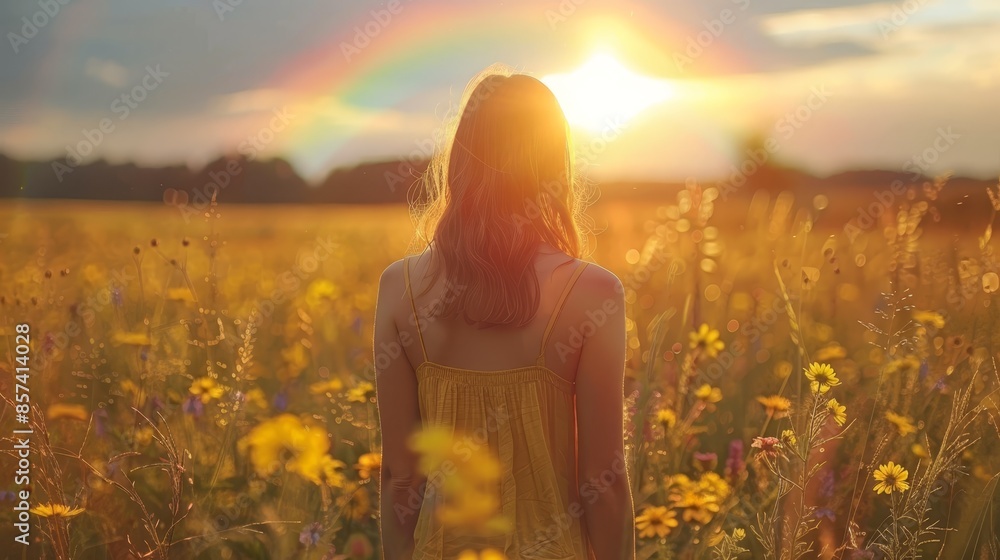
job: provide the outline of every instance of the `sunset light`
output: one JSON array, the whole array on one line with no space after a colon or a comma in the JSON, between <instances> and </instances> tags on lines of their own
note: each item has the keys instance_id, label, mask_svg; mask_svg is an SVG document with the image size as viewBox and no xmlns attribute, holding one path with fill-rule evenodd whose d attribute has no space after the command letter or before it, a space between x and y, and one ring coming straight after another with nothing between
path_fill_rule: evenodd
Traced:
<instances>
[{"instance_id":1,"label":"sunset light","mask_svg":"<svg viewBox=\"0 0 1000 560\"><path fill-rule=\"evenodd\" d=\"M569 123L594 131L619 125L637 115L644 110L668 99L674 95L674 87L666 80L652 78L635 73L607 53L598 53L573 72L564 74L555 74L543 77L542 81L549 86L559 100Z\"/></svg>"}]
</instances>

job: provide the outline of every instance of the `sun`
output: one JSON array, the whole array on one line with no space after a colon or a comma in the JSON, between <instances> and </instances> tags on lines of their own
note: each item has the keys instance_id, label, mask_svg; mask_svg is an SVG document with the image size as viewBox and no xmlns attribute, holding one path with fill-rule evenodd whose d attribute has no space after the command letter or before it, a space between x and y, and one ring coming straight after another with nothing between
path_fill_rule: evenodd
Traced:
<instances>
[{"instance_id":1,"label":"sun","mask_svg":"<svg viewBox=\"0 0 1000 560\"><path fill-rule=\"evenodd\" d=\"M597 53L575 71L565 74L553 74L540 78L553 92L559 101L568 120L572 126L579 126L592 131L599 131L608 128L617 128L646 109L673 97L674 88L669 81L636 74L608 53Z\"/></svg>"}]
</instances>

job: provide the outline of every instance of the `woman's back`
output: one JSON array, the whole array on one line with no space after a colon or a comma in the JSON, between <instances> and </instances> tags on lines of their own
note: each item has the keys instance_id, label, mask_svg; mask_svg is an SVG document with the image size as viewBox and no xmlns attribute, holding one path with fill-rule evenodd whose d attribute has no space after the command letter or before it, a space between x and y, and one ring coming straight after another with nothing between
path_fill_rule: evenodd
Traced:
<instances>
[{"instance_id":1,"label":"woman's back","mask_svg":"<svg viewBox=\"0 0 1000 560\"><path fill-rule=\"evenodd\" d=\"M488 339L490 330L463 333L454 327L441 333L411 298L418 358L415 363L420 411L424 426L445 426L466 437L465 445L486 448L499 460L502 472L498 486L500 514L512 523L512 532L496 536L482 536L440 526L434 514L440 496L437 485L428 484L414 534L414 559L454 558L464 550L491 547L503 552L510 559L574 559L587 557L586 533L581 518L583 512L576 475L575 388L572 379L547 367L546 362L558 356L568 357L579 352L557 352L551 349L552 334L568 298L587 263L570 258L555 266L552 278L563 282L554 298L550 283L541 282L543 307L530 325L517 331L523 341ZM479 368L457 367L452 360L465 358L464 365L494 363L499 355L522 355L523 346L531 346L527 335L536 333L537 319L546 319L541 334L535 336L535 358L507 368L485 367ZM429 337L441 348L447 334L479 343L464 347L467 352L444 352L448 360L426 352L426 342ZM403 268L409 293L414 293L409 268ZM450 348L464 348L460 343Z\"/></svg>"}]
</instances>

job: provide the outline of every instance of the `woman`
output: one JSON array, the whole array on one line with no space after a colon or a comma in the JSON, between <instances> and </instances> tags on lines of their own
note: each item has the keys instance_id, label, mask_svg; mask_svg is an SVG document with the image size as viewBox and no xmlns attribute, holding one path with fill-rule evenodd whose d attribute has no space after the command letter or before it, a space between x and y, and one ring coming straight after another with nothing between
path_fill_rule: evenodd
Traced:
<instances>
[{"instance_id":1,"label":"woman","mask_svg":"<svg viewBox=\"0 0 1000 560\"><path fill-rule=\"evenodd\" d=\"M623 392L626 338L623 287L614 273L580 260L584 240L576 221L581 205L572 170L572 154L566 120L552 92L537 79L491 66L466 88L457 124L423 176L426 203L419 217L428 249L389 265L380 278L375 326L377 396L382 433L381 524L383 559L452 560L464 551L498 550L509 559L618 560L634 558L633 505L624 461ZM509 522L508 530L485 535L449 526L434 513L442 484L432 484L417 470L418 458L408 445L412 433L426 426L444 426L458 434L478 433L502 468L495 492L500 516Z\"/></svg>"}]
</instances>

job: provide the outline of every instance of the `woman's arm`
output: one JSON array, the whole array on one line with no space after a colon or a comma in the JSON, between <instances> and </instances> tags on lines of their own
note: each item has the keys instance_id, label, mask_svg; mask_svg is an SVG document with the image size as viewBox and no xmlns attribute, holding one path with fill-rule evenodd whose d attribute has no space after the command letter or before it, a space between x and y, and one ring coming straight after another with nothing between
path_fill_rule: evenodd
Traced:
<instances>
[{"instance_id":1,"label":"woman's arm","mask_svg":"<svg viewBox=\"0 0 1000 560\"><path fill-rule=\"evenodd\" d=\"M422 500L424 477L416 471L417 457L407 444L412 433L421 427L415 375L407 359L395 321L393 306L406 297L401 266L403 261L398 261L386 268L380 279L376 307L374 330L374 361L376 373L376 391L382 441L382 467L380 477L380 524L382 559L387 560L410 560L414 547L413 535Z\"/></svg>"},{"instance_id":2,"label":"woman's arm","mask_svg":"<svg viewBox=\"0 0 1000 560\"><path fill-rule=\"evenodd\" d=\"M592 334L584 339L577 376L578 477L581 485L590 483L596 491L587 493L583 501L585 520L592 552L597 560L635 560L634 511L624 452L624 373L626 342L624 291L620 279L605 271L595 282L596 287L589 309L607 314L604 324L595 325Z\"/></svg>"}]
</instances>

